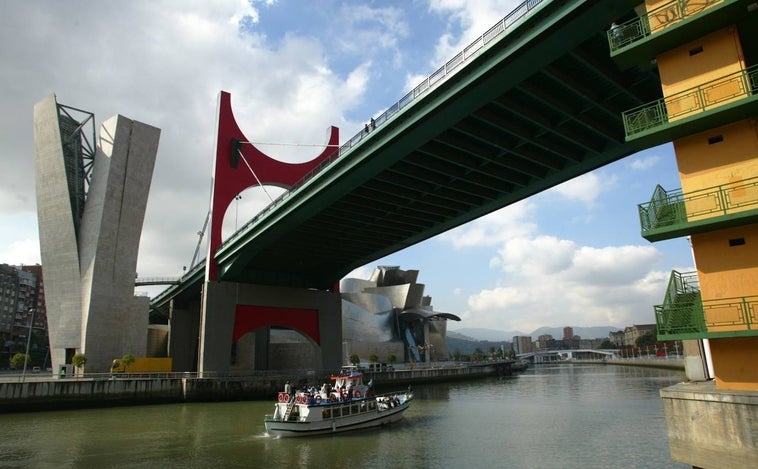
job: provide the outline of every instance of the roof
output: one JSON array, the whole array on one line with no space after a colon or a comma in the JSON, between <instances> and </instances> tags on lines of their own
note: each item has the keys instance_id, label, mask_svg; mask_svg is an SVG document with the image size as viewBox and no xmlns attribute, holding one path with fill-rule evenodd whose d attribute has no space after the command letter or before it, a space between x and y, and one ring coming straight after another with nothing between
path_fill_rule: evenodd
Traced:
<instances>
[{"instance_id":1,"label":"roof","mask_svg":"<svg viewBox=\"0 0 758 469\"><path fill-rule=\"evenodd\" d=\"M450 313L439 312L429 309L415 308L411 308L401 312L399 317L409 320L420 319L425 320L446 319L450 320L461 321L460 317Z\"/></svg>"}]
</instances>

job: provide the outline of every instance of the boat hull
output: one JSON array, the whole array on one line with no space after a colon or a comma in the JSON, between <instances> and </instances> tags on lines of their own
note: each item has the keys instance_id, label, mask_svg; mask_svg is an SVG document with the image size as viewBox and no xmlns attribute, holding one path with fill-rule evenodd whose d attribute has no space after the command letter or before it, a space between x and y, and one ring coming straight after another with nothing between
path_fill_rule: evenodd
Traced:
<instances>
[{"instance_id":1,"label":"boat hull","mask_svg":"<svg viewBox=\"0 0 758 469\"><path fill-rule=\"evenodd\" d=\"M402 419L405 411L410 405L411 399L407 399L403 403L391 408L349 416L326 419L315 421L294 421L268 418L264 421L266 430L269 436L282 438L331 434L377 427L396 422ZM313 406L309 409L316 410L327 406Z\"/></svg>"}]
</instances>

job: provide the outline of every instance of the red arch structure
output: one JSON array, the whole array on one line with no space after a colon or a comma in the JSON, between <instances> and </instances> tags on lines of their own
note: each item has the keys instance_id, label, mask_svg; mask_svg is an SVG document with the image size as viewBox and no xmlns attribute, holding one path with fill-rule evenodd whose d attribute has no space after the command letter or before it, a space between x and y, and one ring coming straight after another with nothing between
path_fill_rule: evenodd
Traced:
<instances>
[{"instance_id":1,"label":"red arch structure","mask_svg":"<svg viewBox=\"0 0 758 469\"><path fill-rule=\"evenodd\" d=\"M215 162L211 204L209 252L206 258L206 282L218 280L218 267L214 256L222 241L222 221L227 209L237 195L246 189L261 184L290 188L334 152L338 150L339 132L337 127L331 126L328 146L322 153L312 160L302 163L288 163L276 160L268 156L251 144L240 129L232 112L230 93L222 91L219 95ZM292 328L304 333L320 345L318 310L273 307L256 305L237 305L235 313L235 322L233 336L233 343L246 333L254 329L265 326L283 326ZM250 171L255 171L255 177Z\"/></svg>"},{"instance_id":2,"label":"red arch structure","mask_svg":"<svg viewBox=\"0 0 758 469\"><path fill-rule=\"evenodd\" d=\"M230 93L222 91L219 96L215 163L211 204L209 254L206 259L206 281L217 280L217 266L214 257L218 247L222 244L221 233L224 213L236 196L247 188L259 185L247 166L248 163L262 184L290 188L335 151L338 151L339 129L331 125L328 146L320 155L310 161L301 163L287 163L269 157L249 142L237 124L232 111Z\"/></svg>"}]
</instances>

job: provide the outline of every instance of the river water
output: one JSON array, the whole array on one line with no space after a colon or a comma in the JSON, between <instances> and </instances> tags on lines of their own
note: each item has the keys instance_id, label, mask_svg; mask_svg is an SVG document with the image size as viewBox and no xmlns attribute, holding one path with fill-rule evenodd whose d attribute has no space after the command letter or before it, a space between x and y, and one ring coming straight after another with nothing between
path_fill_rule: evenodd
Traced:
<instances>
[{"instance_id":1,"label":"river water","mask_svg":"<svg viewBox=\"0 0 758 469\"><path fill-rule=\"evenodd\" d=\"M607 365L562 364L533 367L513 378L489 378L472 381L414 387L415 398L403 421L377 430L309 438L273 439L266 436L262 418L273 410L273 403L258 401L223 403L178 404L0 415L0 467L63 468L348 468L650 468L688 468L672 461L669 453L665 420L658 390L684 380L683 372L656 369ZM394 391L378 384L378 392Z\"/></svg>"}]
</instances>

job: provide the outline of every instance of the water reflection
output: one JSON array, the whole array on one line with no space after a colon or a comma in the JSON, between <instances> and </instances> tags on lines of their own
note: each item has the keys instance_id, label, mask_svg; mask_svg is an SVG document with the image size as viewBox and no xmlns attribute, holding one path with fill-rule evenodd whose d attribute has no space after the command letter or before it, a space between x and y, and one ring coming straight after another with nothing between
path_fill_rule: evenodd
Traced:
<instances>
[{"instance_id":1,"label":"water reflection","mask_svg":"<svg viewBox=\"0 0 758 469\"><path fill-rule=\"evenodd\" d=\"M0 427L0 467L76 468L81 467L198 467L319 467L338 468L499 467L580 468L609 467L669 468L684 467L670 461L663 410L658 390L684 379L681 374L663 370L599 365L564 365L533 368L513 379L489 379L414 387L415 400L403 421L384 428L331 436L274 440L264 435L263 416L274 408L271 402L242 402L152 406L4 415Z\"/></svg>"}]
</instances>

